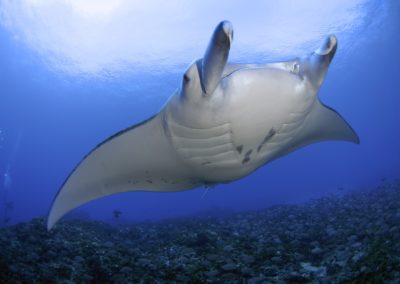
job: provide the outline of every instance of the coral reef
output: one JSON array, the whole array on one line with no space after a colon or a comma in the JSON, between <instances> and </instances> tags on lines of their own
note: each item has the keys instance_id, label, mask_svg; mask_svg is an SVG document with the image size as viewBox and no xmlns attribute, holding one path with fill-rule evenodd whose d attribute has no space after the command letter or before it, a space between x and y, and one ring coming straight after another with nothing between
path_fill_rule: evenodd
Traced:
<instances>
[{"instance_id":1,"label":"coral reef","mask_svg":"<svg viewBox=\"0 0 400 284\"><path fill-rule=\"evenodd\" d=\"M351 193L341 196L330 196L299 205L281 205L257 211L236 213L228 216L178 219L154 223L145 223L115 226L93 221L71 220L62 221L50 232L45 231L45 219L37 219L0 230L0 283L226 283L396 283L400 277L400 185L386 183L379 188Z\"/></svg>"}]
</instances>

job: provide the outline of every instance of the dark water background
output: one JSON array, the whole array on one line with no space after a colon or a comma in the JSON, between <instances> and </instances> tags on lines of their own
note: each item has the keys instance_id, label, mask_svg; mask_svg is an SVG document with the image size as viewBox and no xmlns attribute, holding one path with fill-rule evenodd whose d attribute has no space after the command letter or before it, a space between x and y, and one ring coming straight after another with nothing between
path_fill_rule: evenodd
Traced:
<instances>
[{"instance_id":1,"label":"dark water background","mask_svg":"<svg viewBox=\"0 0 400 284\"><path fill-rule=\"evenodd\" d=\"M361 145L342 142L324 142L306 147L263 167L244 179L212 188L203 198L204 188L178 193L146 193L136 192L120 194L97 200L78 209L74 212L85 212L95 219L108 220L112 218L112 210L119 209L125 220L146 220L191 215L211 211L225 211L261 208L276 204L300 202L320 196L369 187L380 182L382 178L393 180L400 177L400 55L400 6L398 1L366 1L358 9L365 9L364 22L349 34L338 32L339 48L320 93L321 100L338 111L353 127L361 138ZM4 25L0 29L0 132L0 212L4 217L5 199L14 204L8 207L9 224L13 224L46 214L54 197L65 178L84 155L100 142L117 131L139 122L156 113L179 85L182 73L190 62L176 64L173 68L161 62L156 73L148 68L142 73L137 70L116 75L104 76L71 75L50 67L44 58L21 40L15 37L15 33ZM250 50L236 50L241 62L264 62L280 58L274 54L261 55ZM199 19L193 26L206 22L208 28L217 23L214 18L226 18L221 8L209 19ZM235 28L235 17L249 18L251 24L251 13L236 13L231 20ZM282 54L281 58L285 59L293 55L304 55L304 46L298 53ZM307 46L307 52L314 50L320 42L316 41ZM237 38L245 33L245 29L238 27ZM203 50L191 59L202 56ZM235 59L234 49L230 56ZM207 42L202 42L200 51Z\"/></svg>"}]
</instances>

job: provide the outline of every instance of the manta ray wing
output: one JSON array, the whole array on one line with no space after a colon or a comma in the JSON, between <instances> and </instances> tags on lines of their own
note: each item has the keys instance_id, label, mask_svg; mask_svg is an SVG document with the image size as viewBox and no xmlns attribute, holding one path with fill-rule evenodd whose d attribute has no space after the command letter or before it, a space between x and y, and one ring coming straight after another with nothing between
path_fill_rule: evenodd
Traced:
<instances>
[{"instance_id":1,"label":"manta ray wing","mask_svg":"<svg viewBox=\"0 0 400 284\"><path fill-rule=\"evenodd\" d=\"M69 211L89 201L108 195L121 192L142 190L147 191L175 191L192 188L198 185L196 181L190 178L189 172L176 155L163 128L163 117L161 113L143 122L129 128L114 135L99 145L84 158L70 175L62 186L55 199L49 214L47 228L51 229L58 220Z\"/></svg>"},{"instance_id":2,"label":"manta ray wing","mask_svg":"<svg viewBox=\"0 0 400 284\"><path fill-rule=\"evenodd\" d=\"M333 109L321 103L319 99L316 99L302 126L299 130L292 143L291 151L313 143L331 140L336 140L347 141L359 144L360 140L357 134L341 115Z\"/></svg>"}]
</instances>

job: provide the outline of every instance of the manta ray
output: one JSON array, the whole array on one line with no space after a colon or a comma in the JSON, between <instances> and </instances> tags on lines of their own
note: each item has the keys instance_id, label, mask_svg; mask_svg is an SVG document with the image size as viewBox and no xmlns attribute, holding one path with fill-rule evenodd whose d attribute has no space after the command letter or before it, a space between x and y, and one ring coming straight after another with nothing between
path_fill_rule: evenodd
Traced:
<instances>
[{"instance_id":1,"label":"manta ray","mask_svg":"<svg viewBox=\"0 0 400 284\"><path fill-rule=\"evenodd\" d=\"M320 48L308 55L288 61L259 64L233 64L227 62L233 38L233 28L230 22L222 21L215 29L203 58L194 61L183 74L181 86L173 94L159 113L144 121L119 132L102 142L83 158L65 181L55 198L48 217L47 226L49 231L61 217L71 210L85 203L104 196L130 191L150 191L167 192L188 190L204 185L228 183L246 176L271 161L312 143L329 140L342 140L359 143L359 138L350 125L334 110L322 104L317 95L337 48L337 38L333 35L328 36Z\"/></svg>"}]
</instances>

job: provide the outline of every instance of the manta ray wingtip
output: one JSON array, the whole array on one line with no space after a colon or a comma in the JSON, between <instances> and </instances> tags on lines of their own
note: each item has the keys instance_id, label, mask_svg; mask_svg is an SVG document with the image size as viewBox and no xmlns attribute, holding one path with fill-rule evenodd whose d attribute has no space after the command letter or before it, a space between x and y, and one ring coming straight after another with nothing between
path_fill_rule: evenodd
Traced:
<instances>
[{"instance_id":1,"label":"manta ray wingtip","mask_svg":"<svg viewBox=\"0 0 400 284\"><path fill-rule=\"evenodd\" d=\"M354 133L354 140L350 142L356 143L355 144L359 145L361 142L359 135L356 133L354 129L352 129Z\"/></svg>"},{"instance_id":2,"label":"manta ray wingtip","mask_svg":"<svg viewBox=\"0 0 400 284\"><path fill-rule=\"evenodd\" d=\"M54 223L54 222L50 220L50 217L48 217L46 221L46 227L47 231L51 231L52 227L53 229Z\"/></svg>"}]
</instances>

